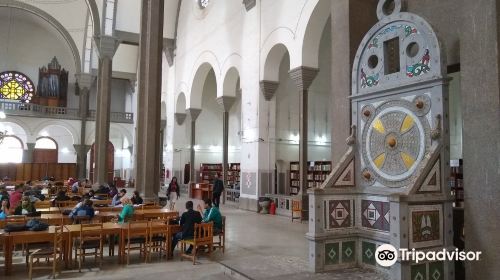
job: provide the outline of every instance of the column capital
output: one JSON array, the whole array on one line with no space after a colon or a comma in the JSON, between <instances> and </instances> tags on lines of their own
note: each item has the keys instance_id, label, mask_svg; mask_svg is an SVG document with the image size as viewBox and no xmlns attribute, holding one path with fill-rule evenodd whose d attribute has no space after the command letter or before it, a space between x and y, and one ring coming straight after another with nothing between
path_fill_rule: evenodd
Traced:
<instances>
[{"instance_id":1,"label":"column capital","mask_svg":"<svg viewBox=\"0 0 500 280\"><path fill-rule=\"evenodd\" d=\"M85 145L77 144L73 144L73 146L77 152L78 154L78 151L82 148L84 148L84 152L86 153L90 150L91 146L92 145Z\"/></svg>"},{"instance_id":2,"label":"column capital","mask_svg":"<svg viewBox=\"0 0 500 280\"><path fill-rule=\"evenodd\" d=\"M77 81L79 88L83 90L84 89L90 90L90 89L93 84L95 80L96 76L93 75L88 73L78 73L74 75Z\"/></svg>"},{"instance_id":3,"label":"column capital","mask_svg":"<svg viewBox=\"0 0 500 280\"><path fill-rule=\"evenodd\" d=\"M27 150L34 150L36 143L26 143L27 147Z\"/></svg>"},{"instance_id":4,"label":"column capital","mask_svg":"<svg viewBox=\"0 0 500 280\"><path fill-rule=\"evenodd\" d=\"M173 65L175 53L174 53L176 46L176 40L171 38L164 38L163 41L163 50L165 54L169 67L170 67Z\"/></svg>"},{"instance_id":5,"label":"column capital","mask_svg":"<svg viewBox=\"0 0 500 280\"><path fill-rule=\"evenodd\" d=\"M186 118L186 113L175 113L174 116L176 121L178 125L182 125L184 122Z\"/></svg>"},{"instance_id":6,"label":"column capital","mask_svg":"<svg viewBox=\"0 0 500 280\"><path fill-rule=\"evenodd\" d=\"M222 96L216 98L217 103L218 103L223 111L224 112L229 112L230 109L233 104L234 104L236 97L232 96Z\"/></svg>"},{"instance_id":7,"label":"column capital","mask_svg":"<svg viewBox=\"0 0 500 280\"><path fill-rule=\"evenodd\" d=\"M256 6L256 0L243 0L243 5L244 3L247 12L251 10L252 8Z\"/></svg>"},{"instance_id":8,"label":"column capital","mask_svg":"<svg viewBox=\"0 0 500 280\"><path fill-rule=\"evenodd\" d=\"M108 58L112 59L118 47L120 42L119 42L118 38L112 36L102 35L98 37L94 37L94 41L96 46L97 53L100 59L101 58Z\"/></svg>"},{"instance_id":9,"label":"column capital","mask_svg":"<svg viewBox=\"0 0 500 280\"><path fill-rule=\"evenodd\" d=\"M311 85L316 76L320 69L302 66L299 66L299 67L293 69L289 71L289 74L291 78L296 84L299 90L308 90L310 85Z\"/></svg>"},{"instance_id":10,"label":"column capital","mask_svg":"<svg viewBox=\"0 0 500 280\"><path fill-rule=\"evenodd\" d=\"M260 82L260 88L263 94L266 101L270 101L273 97L276 91L279 86L279 82L273 81L263 80L261 81Z\"/></svg>"},{"instance_id":11,"label":"column capital","mask_svg":"<svg viewBox=\"0 0 500 280\"><path fill-rule=\"evenodd\" d=\"M186 114L190 116L191 120L192 121L196 121L197 117L198 117L202 110L197 108L188 108L190 109L186 109Z\"/></svg>"}]
</instances>

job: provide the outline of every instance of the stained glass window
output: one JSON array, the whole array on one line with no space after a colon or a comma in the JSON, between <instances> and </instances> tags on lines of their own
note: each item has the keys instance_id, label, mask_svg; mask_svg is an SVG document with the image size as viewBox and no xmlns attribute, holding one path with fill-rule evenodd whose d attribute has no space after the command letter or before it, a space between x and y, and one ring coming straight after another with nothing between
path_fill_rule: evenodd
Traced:
<instances>
[{"instance_id":1,"label":"stained glass window","mask_svg":"<svg viewBox=\"0 0 500 280\"><path fill-rule=\"evenodd\" d=\"M19 72L9 71L0 73L0 99L6 99L15 101L19 101L23 103L29 103L34 94L34 86L32 81L25 75Z\"/></svg>"}]
</instances>

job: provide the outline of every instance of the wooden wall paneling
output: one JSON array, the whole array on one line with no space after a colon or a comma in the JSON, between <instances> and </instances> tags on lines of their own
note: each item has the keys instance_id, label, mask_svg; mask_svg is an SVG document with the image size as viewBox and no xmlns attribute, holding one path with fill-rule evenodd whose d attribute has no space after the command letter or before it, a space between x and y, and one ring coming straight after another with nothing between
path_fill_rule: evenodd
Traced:
<instances>
[{"instance_id":1,"label":"wooden wall paneling","mask_svg":"<svg viewBox=\"0 0 500 280\"><path fill-rule=\"evenodd\" d=\"M26 181L25 177L24 176L24 165L26 164L21 163L16 165L16 175L15 180L18 181Z\"/></svg>"}]
</instances>

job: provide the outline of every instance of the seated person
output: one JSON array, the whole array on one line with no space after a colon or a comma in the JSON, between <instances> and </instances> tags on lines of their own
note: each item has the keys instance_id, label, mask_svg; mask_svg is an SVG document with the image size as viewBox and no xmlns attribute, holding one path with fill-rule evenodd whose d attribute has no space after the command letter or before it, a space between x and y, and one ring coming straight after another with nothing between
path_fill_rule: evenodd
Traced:
<instances>
[{"instance_id":1,"label":"seated person","mask_svg":"<svg viewBox=\"0 0 500 280\"><path fill-rule=\"evenodd\" d=\"M0 199L0 220L6 219L6 218L9 213L9 202L8 197L4 197L6 198Z\"/></svg>"},{"instance_id":2,"label":"seated person","mask_svg":"<svg viewBox=\"0 0 500 280\"><path fill-rule=\"evenodd\" d=\"M74 193L78 193L79 187L80 187L80 183L78 180L74 182L71 186L71 192Z\"/></svg>"},{"instance_id":3,"label":"seated person","mask_svg":"<svg viewBox=\"0 0 500 280\"><path fill-rule=\"evenodd\" d=\"M93 204L93 202L88 198L84 198L83 200L77 208L73 209L74 210L70 213L69 217L73 219L74 217L79 216L79 217L86 216L93 218L95 213L95 212L92 206Z\"/></svg>"},{"instance_id":4,"label":"seated person","mask_svg":"<svg viewBox=\"0 0 500 280\"><path fill-rule=\"evenodd\" d=\"M121 191L114 196L113 195L112 202L112 206L115 206L120 204L121 202L121 198L126 196L126 191L127 190L123 189Z\"/></svg>"},{"instance_id":5,"label":"seated person","mask_svg":"<svg viewBox=\"0 0 500 280\"><path fill-rule=\"evenodd\" d=\"M53 206L56 206L56 202L59 201L69 201L72 199L68 196L67 196L65 191L61 190L60 190L57 195L54 199L53 202Z\"/></svg>"},{"instance_id":6,"label":"seated person","mask_svg":"<svg viewBox=\"0 0 500 280\"><path fill-rule=\"evenodd\" d=\"M15 209L20 203L22 199L22 194L24 190L23 184L22 186L21 184L15 186L15 191L9 195L9 201L10 207Z\"/></svg>"},{"instance_id":7,"label":"seated person","mask_svg":"<svg viewBox=\"0 0 500 280\"><path fill-rule=\"evenodd\" d=\"M203 200L203 205L204 211L202 211L202 208L199 204L197 208L200 213L203 213L203 221L204 223L213 222L214 224L213 234L215 235L219 234L222 230L222 217L220 212L218 208L212 206L212 202L211 199L207 198Z\"/></svg>"},{"instance_id":8,"label":"seated person","mask_svg":"<svg viewBox=\"0 0 500 280\"><path fill-rule=\"evenodd\" d=\"M79 203L75 205L75 206L72 211L81 207L84 206L85 202L86 199L90 199L91 198L87 195L89 194L85 194L81 199Z\"/></svg>"},{"instance_id":9,"label":"seated person","mask_svg":"<svg viewBox=\"0 0 500 280\"><path fill-rule=\"evenodd\" d=\"M182 214L180 219L180 223L182 231L175 234L172 239L172 254L179 240L194 238L194 228L196 223L202 223L202 217L199 212L193 210L193 201L187 201L185 206L186 206L187 211ZM191 253L192 247L190 246L185 253L189 254Z\"/></svg>"},{"instance_id":10,"label":"seated person","mask_svg":"<svg viewBox=\"0 0 500 280\"><path fill-rule=\"evenodd\" d=\"M33 203L31 202L29 197L26 196L22 198L21 204L16 207L14 213L16 215L28 215L33 214L37 211L36 210Z\"/></svg>"},{"instance_id":11,"label":"seated person","mask_svg":"<svg viewBox=\"0 0 500 280\"><path fill-rule=\"evenodd\" d=\"M140 196L140 193L138 191L134 191L133 195L131 199L132 203L135 205L143 204L143 200Z\"/></svg>"},{"instance_id":12,"label":"seated person","mask_svg":"<svg viewBox=\"0 0 500 280\"><path fill-rule=\"evenodd\" d=\"M128 222L132 217L134 213L134 209L131 202L130 198L123 196L120 200L120 201L123 206L123 208L121 212L118 216L118 222L121 223Z\"/></svg>"},{"instance_id":13,"label":"seated person","mask_svg":"<svg viewBox=\"0 0 500 280\"><path fill-rule=\"evenodd\" d=\"M117 188L113 185L112 184L109 188L109 193L108 191L109 196L113 198L117 193L118 195L118 191Z\"/></svg>"},{"instance_id":14,"label":"seated person","mask_svg":"<svg viewBox=\"0 0 500 280\"><path fill-rule=\"evenodd\" d=\"M104 200L104 198L103 197L98 195L99 194L96 194L94 190L90 190L87 195L91 200Z\"/></svg>"}]
</instances>

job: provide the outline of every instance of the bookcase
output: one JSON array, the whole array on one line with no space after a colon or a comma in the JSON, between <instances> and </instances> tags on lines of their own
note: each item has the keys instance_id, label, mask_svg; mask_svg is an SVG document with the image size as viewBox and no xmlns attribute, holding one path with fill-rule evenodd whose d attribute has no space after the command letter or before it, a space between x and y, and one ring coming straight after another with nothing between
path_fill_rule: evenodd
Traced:
<instances>
[{"instance_id":1,"label":"bookcase","mask_svg":"<svg viewBox=\"0 0 500 280\"><path fill-rule=\"evenodd\" d=\"M202 163L200 166L200 182L205 183L213 184L215 176L218 173L220 176L222 173L222 164L214 164Z\"/></svg>"},{"instance_id":2,"label":"bookcase","mask_svg":"<svg viewBox=\"0 0 500 280\"><path fill-rule=\"evenodd\" d=\"M450 169L450 176L448 182L452 195L455 195L455 200L454 207L463 207L464 201L464 196L463 173L462 168L463 164L463 160L461 159L460 158L458 166L454 166L452 165Z\"/></svg>"},{"instance_id":3,"label":"bookcase","mask_svg":"<svg viewBox=\"0 0 500 280\"><path fill-rule=\"evenodd\" d=\"M307 177L308 181L307 184L307 188L311 188L320 186L326 179L326 178L331 171L331 161L312 161L308 163L308 172ZM300 187L300 181L299 162L290 162L290 195L295 195L299 193Z\"/></svg>"},{"instance_id":4,"label":"bookcase","mask_svg":"<svg viewBox=\"0 0 500 280\"><path fill-rule=\"evenodd\" d=\"M229 167L227 174L227 177L226 186L230 188L233 188L235 184L239 184L240 182L240 163L231 163L230 162Z\"/></svg>"}]
</instances>

